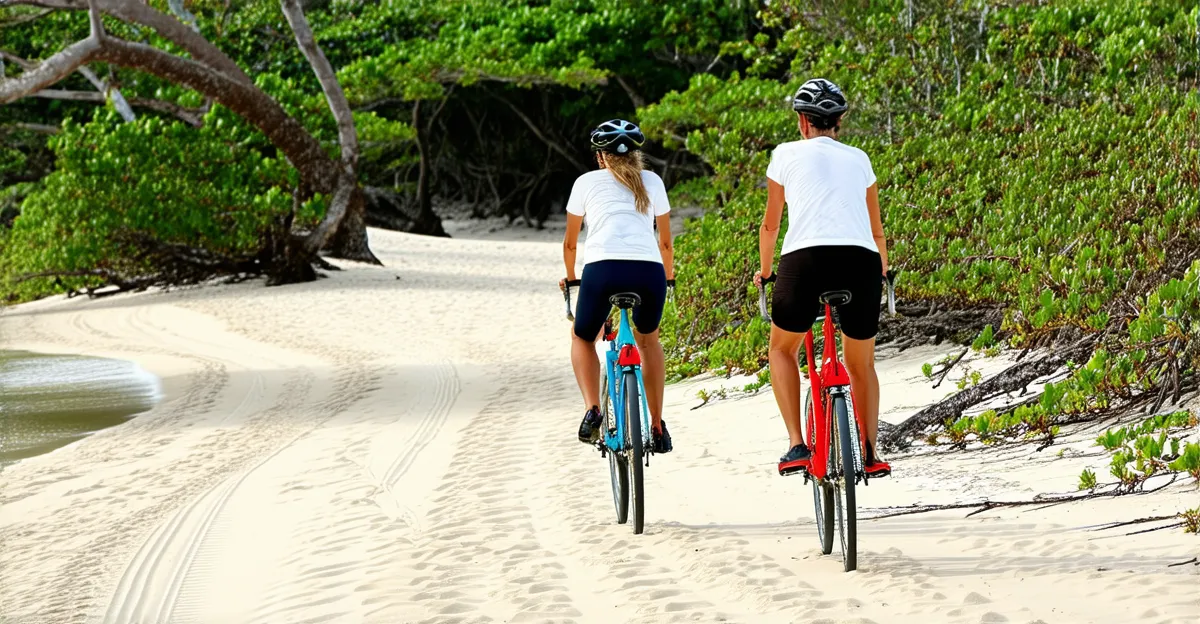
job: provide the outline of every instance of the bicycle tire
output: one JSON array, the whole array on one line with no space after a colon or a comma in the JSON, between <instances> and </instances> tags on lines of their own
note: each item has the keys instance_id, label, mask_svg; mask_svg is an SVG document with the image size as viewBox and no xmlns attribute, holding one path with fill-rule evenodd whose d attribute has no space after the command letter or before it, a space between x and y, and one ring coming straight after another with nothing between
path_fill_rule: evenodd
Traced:
<instances>
[{"instance_id":1,"label":"bicycle tire","mask_svg":"<svg viewBox=\"0 0 1200 624\"><path fill-rule=\"evenodd\" d=\"M814 504L814 513L822 554L826 555L831 554L833 546L834 528L834 494L832 486L825 480L810 478ZM820 442L815 439L815 415L813 409L811 389L806 394L805 408L806 420L806 436L811 451L817 448L817 444L825 444L827 449L830 445L830 438ZM826 474L831 474L827 469Z\"/></svg>"},{"instance_id":2,"label":"bicycle tire","mask_svg":"<svg viewBox=\"0 0 1200 624\"><path fill-rule=\"evenodd\" d=\"M625 372L623 377L625 404L625 414L626 458L629 471L630 499L634 534L642 534L644 526L644 513L643 462L644 450L640 409L641 401L637 378L634 372Z\"/></svg>"},{"instance_id":3,"label":"bicycle tire","mask_svg":"<svg viewBox=\"0 0 1200 624\"><path fill-rule=\"evenodd\" d=\"M610 470L610 479L612 488L614 505L618 524L626 524L628 520L629 500L629 481L628 468L623 453L616 453L610 449L606 449ZM601 372L602 410L604 429L601 440L603 444L604 436L609 431L615 430L614 413L612 406L612 397L609 392L607 374L606 370Z\"/></svg>"},{"instance_id":4,"label":"bicycle tire","mask_svg":"<svg viewBox=\"0 0 1200 624\"><path fill-rule=\"evenodd\" d=\"M832 399L832 405L837 422L837 452L841 473L835 484L834 489L839 490L836 502L841 539L844 568L846 572L854 571L857 567L856 505L855 488L857 477L855 466L854 438L850 431L850 420L845 397L835 395Z\"/></svg>"}]
</instances>

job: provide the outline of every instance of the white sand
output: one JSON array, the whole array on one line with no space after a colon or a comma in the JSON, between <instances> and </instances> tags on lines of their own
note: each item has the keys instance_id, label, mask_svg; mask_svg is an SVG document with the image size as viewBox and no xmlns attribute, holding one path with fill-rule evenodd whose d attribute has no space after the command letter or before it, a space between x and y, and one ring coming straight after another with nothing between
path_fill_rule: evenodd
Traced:
<instances>
[{"instance_id":1,"label":"white sand","mask_svg":"<svg viewBox=\"0 0 1200 624\"><path fill-rule=\"evenodd\" d=\"M837 557L819 556L808 487L773 473L785 436L769 391L692 410L697 390L731 383L709 378L671 386L666 403L677 452L653 460L647 474L648 528L642 537L614 523L606 463L573 439L582 406L570 371L566 323L562 318L559 245L542 234L463 232L492 240L439 240L372 231L372 246L388 267L355 267L313 284L273 288L245 284L89 300L54 299L10 309L0 315L0 343L5 347L129 358L162 377L167 398L152 413L0 472L0 622L19 624L42 622L510 622L527 621L944 622L1195 622L1200 620L1200 566L1167 566L1200 555L1200 541L1175 529L1132 536L1087 530L1099 523L1175 512L1200 502L1196 489L1179 485L1157 494L1035 509L935 513L864 522L860 528L860 572L843 574ZM1105 476L1106 457L1075 441L1086 454L1055 459L1061 444L1036 454L1031 448L895 458L896 476L859 491L863 514L889 505L1013 498L1070 490L1084 465ZM886 418L895 422L951 389L930 390L918 368L941 353L925 349L882 362Z\"/></svg>"}]
</instances>

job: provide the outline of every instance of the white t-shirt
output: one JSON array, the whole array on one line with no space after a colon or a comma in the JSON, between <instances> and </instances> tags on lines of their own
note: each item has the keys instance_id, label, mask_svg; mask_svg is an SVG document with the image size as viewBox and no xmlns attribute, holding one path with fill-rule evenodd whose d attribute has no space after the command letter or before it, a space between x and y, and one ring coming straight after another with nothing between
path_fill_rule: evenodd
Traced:
<instances>
[{"instance_id":1,"label":"white t-shirt","mask_svg":"<svg viewBox=\"0 0 1200 624\"><path fill-rule=\"evenodd\" d=\"M807 247L856 245L878 252L873 236L866 200L866 190L877 181L869 157L861 150L827 137L817 137L810 139L780 144L774 151L767 172L767 177L783 186L788 210L788 230L780 253L784 254Z\"/></svg>"},{"instance_id":2,"label":"white t-shirt","mask_svg":"<svg viewBox=\"0 0 1200 624\"><path fill-rule=\"evenodd\" d=\"M568 213L585 217L588 230L584 253L584 264L605 260L636 260L662 262L654 227L654 218L668 213L670 208L664 183L656 173L646 170L640 172L651 203L647 215L637 212L633 193L605 168L583 174L575 181L566 209Z\"/></svg>"}]
</instances>

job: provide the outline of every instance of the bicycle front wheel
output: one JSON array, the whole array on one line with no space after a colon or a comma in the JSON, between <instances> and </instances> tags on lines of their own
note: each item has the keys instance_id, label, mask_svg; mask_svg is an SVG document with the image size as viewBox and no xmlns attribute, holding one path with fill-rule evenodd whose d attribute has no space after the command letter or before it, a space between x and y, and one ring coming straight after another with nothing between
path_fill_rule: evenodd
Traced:
<instances>
[{"instance_id":1,"label":"bicycle front wheel","mask_svg":"<svg viewBox=\"0 0 1200 624\"><path fill-rule=\"evenodd\" d=\"M855 486L857 477L854 446L858 436L852 435L850 416L845 397L836 396L831 399L836 419L837 438L831 448L836 450L839 472L838 476L834 481L835 498L844 566L844 570L848 572L857 569L856 534L856 511Z\"/></svg>"},{"instance_id":2,"label":"bicycle front wheel","mask_svg":"<svg viewBox=\"0 0 1200 624\"><path fill-rule=\"evenodd\" d=\"M815 478L810 478L814 504L814 512L822 554L828 555L832 552L834 533L834 490L827 480L819 480ZM814 450L821 444L827 449L831 447L829 432L820 442L816 438L816 425L811 392L811 387L806 395L805 410L806 434L810 450ZM830 475L834 471L826 469L825 475ZM827 459L831 456L827 452Z\"/></svg>"},{"instance_id":3,"label":"bicycle front wheel","mask_svg":"<svg viewBox=\"0 0 1200 624\"><path fill-rule=\"evenodd\" d=\"M616 453L610 449L606 449L610 468L610 477L613 495L613 499L618 524L625 524L628 519L629 497L629 478L628 467L623 453ZM608 432L616 429L615 415L612 404L612 398L609 392L608 384L607 371L601 371L602 410L604 431L602 435L602 443Z\"/></svg>"},{"instance_id":4,"label":"bicycle front wheel","mask_svg":"<svg viewBox=\"0 0 1200 624\"><path fill-rule=\"evenodd\" d=\"M623 377L623 395L625 399L624 422L625 446L629 480L630 499L634 533L639 534L643 533L644 517L643 460L644 453L641 416L640 412L641 400L636 373L626 372Z\"/></svg>"}]
</instances>

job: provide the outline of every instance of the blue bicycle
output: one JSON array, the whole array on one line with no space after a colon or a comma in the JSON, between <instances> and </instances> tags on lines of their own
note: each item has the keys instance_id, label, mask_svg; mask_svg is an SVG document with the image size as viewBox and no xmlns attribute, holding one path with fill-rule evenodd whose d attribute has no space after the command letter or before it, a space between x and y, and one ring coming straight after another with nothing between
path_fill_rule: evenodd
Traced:
<instances>
[{"instance_id":1,"label":"blue bicycle","mask_svg":"<svg viewBox=\"0 0 1200 624\"><path fill-rule=\"evenodd\" d=\"M607 390L601 400L601 410L604 421L604 433L596 444L601 453L609 462L613 499L619 524L627 523L632 510L634 534L642 534L644 525L644 502L643 469L650 462L648 449L652 448L650 419L641 369L641 362L630 322L630 311L642 303L636 293L618 293L609 298L612 305L618 309L618 324L614 332L610 321L606 321L603 342L607 347L602 353L601 386ZM574 320L570 302L570 288L579 285L579 280L568 281L564 293L568 320Z\"/></svg>"}]
</instances>

